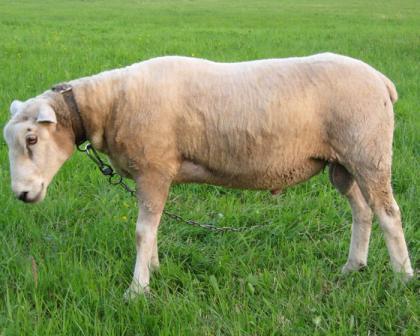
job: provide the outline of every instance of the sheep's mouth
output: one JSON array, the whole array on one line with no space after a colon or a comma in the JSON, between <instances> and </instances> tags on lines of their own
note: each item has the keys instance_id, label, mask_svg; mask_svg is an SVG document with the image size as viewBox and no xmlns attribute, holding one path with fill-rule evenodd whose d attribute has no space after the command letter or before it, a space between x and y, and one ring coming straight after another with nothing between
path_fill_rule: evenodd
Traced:
<instances>
[{"instance_id":1,"label":"sheep's mouth","mask_svg":"<svg viewBox=\"0 0 420 336\"><path fill-rule=\"evenodd\" d=\"M43 184L42 182L40 191L33 197L27 197L20 198L23 202L28 203L36 203L42 200L43 196L44 186L44 182Z\"/></svg>"}]
</instances>

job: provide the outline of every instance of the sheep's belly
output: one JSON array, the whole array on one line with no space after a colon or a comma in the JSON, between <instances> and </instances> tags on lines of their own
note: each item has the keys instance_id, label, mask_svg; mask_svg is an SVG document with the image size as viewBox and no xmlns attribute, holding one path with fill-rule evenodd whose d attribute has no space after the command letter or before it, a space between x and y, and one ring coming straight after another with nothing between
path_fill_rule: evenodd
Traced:
<instances>
[{"instance_id":1,"label":"sheep's belly","mask_svg":"<svg viewBox=\"0 0 420 336\"><path fill-rule=\"evenodd\" d=\"M190 161L184 161L177 175L174 180L174 183L203 183L243 189L251 189L270 190L274 195L285 188L306 180L319 173L326 165L325 161L314 159L307 159L297 164L289 165L284 165L281 167L270 167L270 168L247 172L242 170L241 172L223 172L208 168Z\"/></svg>"}]
</instances>

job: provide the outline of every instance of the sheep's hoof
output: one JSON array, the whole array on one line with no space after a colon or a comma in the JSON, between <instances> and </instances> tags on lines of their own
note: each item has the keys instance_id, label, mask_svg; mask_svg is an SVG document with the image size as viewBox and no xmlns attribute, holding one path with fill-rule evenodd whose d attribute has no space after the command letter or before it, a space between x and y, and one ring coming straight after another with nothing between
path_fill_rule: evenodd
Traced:
<instances>
[{"instance_id":1,"label":"sheep's hoof","mask_svg":"<svg viewBox=\"0 0 420 336\"><path fill-rule=\"evenodd\" d=\"M415 278L419 276L420 272L419 271L413 272L415 271L403 272L401 274L402 280L404 283L408 283L415 279Z\"/></svg>"},{"instance_id":2,"label":"sheep's hoof","mask_svg":"<svg viewBox=\"0 0 420 336\"><path fill-rule=\"evenodd\" d=\"M357 261L348 260L346 264L342 267L342 274L348 274L352 272L362 271L363 270L367 267L366 263Z\"/></svg>"},{"instance_id":3,"label":"sheep's hoof","mask_svg":"<svg viewBox=\"0 0 420 336\"><path fill-rule=\"evenodd\" d=\"M153 272L158 272L160 268L160 266L159 262L154 262L152 261L150 265L150 271Z\"/></svg>"},{"instance_id":4,"label":"sheep's hoof","mask_svg":"<svg viewBox=\"0 0 420 336\"><path fill-rule=\"evenodd\" d=\"M148 294L150 291L149 285L143 286L136 282L132 282L128 289L125 292L123 297L125 302L131 301L139 297L139 296Z\"/></svg>"}]
</instances>

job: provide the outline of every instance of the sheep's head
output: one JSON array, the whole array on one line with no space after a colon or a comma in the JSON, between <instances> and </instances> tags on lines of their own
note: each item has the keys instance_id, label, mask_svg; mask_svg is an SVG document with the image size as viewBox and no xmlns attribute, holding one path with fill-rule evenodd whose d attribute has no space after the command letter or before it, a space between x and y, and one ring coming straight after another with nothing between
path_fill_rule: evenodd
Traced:
<instances>
[{"instance_id":1,"label":"sheep's head","mask_svg":"<svg viewBox=\"0 0 420 336\"><path fill-rule=\"evenodd\" d=\"M10 109L12 116L4 129L4 137L7 143L9 150L9 154L12 189L17 198L25 202L34 203L41 201L45 198L47 188L53 177L62 165L72 154L74 147L74 135L71 130L64 128L57 124L57 117L54 110L46 98L37 97L28 100L25 102L15 101L11 104Z\"/></svg>"}]
</instances>

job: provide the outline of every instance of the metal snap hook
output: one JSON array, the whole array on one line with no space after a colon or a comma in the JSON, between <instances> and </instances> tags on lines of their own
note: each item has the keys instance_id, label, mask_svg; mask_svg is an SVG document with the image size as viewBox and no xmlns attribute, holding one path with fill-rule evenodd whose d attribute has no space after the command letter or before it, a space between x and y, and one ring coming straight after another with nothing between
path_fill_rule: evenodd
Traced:
<instances>
[{"instance_id":1,"label":"metal snap hook","mask_svg":"<svg viewBox=\"0 0 420 336\"><path fill-rule=\"evenodd\" d=\"M112 177L116 175L113 174L113 170L111 166L104 164L100 167L99 168L100 170L103 175Z\"/></svg>"}]
</instances>

